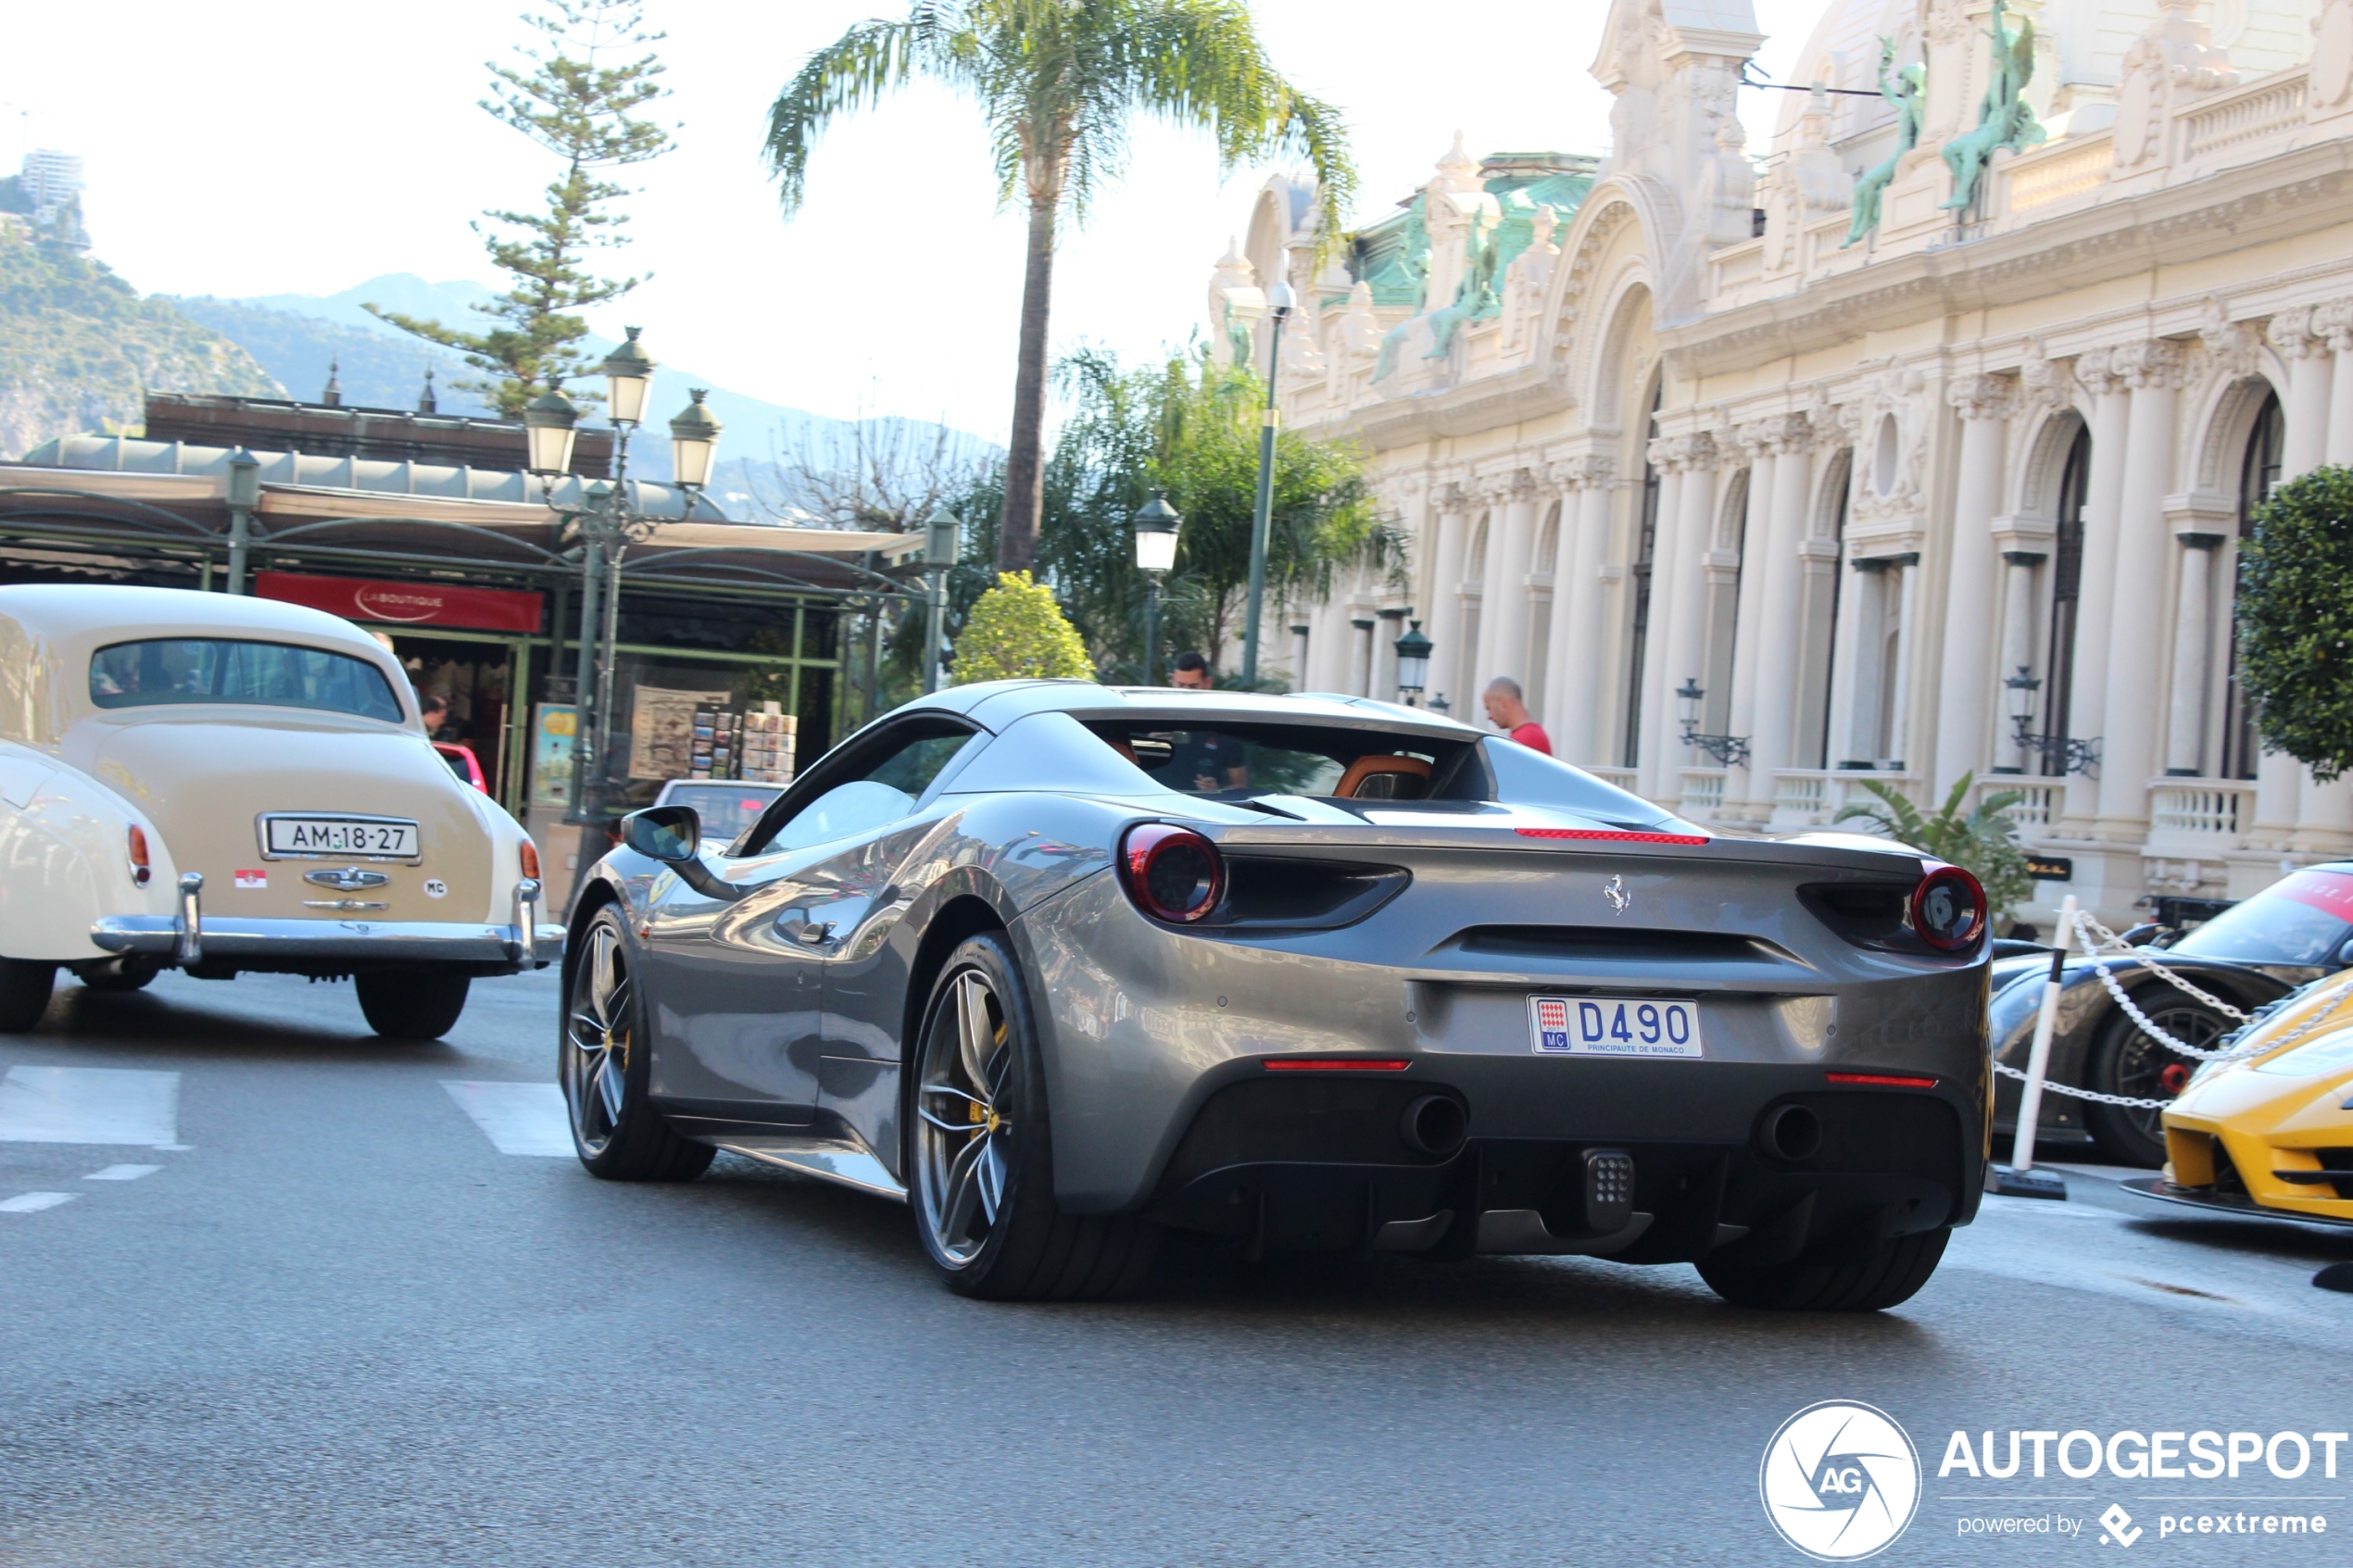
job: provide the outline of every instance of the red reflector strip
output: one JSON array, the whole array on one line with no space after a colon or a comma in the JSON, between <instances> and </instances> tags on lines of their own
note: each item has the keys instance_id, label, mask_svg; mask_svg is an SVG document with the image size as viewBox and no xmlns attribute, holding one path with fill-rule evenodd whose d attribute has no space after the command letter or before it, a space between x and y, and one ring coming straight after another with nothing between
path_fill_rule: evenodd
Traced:
<instances>
[{"instance_id":1,"label":"red reflector strip","mask_svg":"<svg viewBox=\"0 0 2353 1568\"><path fill-rule=\"evenodd\" d=\"M1264 1066L1269 1072L1403 1072L1412 1064L1406 1060L1386 1059L1322 1059L1318 1060L1280 1059L1265 1061Z\"/></svg>"},{"instance_id":2,"label":"red reflector strip","mask_svg":"<svg viewBox=\"0 0 2353 1568\"><path fill-rule=\"evenodd\" d=\"M1826 1073L1827 1080L1833 1084L1858 1085L1919 1088L1933 1088L1939 1081L1936 1077L1874 1073L1830 1072Z\"/></svg>"},{"instance_id":3,"label":"red reflector strip","mask_svg":"<svg viewBox=\"0 0 2353 1568\"><path fill-rule=\"evenodd\" d=\"M1610 830L1588 830L1520 827L1514 830L1520 836L1542 839L1647 843L1684 846L1702 846L1712 842L1708 836Z\"/></svg>"}]
</instances>

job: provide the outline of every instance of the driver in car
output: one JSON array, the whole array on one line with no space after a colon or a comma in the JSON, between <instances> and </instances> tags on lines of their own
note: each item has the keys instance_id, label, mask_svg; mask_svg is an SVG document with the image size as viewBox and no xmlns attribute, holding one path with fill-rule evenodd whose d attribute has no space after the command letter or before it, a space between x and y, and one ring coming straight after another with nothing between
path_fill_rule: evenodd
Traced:
<instances>
[{"instance_id":1,"label":"driver in car","mask_svg":"<svg viewBox=\"0 0 2353 1568\"><path fill-rule=\"evenodd\" d=\"M1169 734L1174 751L1172 762L1153 771L1156 777L1196 793L1211 793L1222 788L1246 788L1250 781L1240 741L1210 731ZM1171 671L1171 684L1179 689L1204 690L1212 688L1213 678L1204 656L1195 650L1178 654Z\"/></svg>"}]
</instances>

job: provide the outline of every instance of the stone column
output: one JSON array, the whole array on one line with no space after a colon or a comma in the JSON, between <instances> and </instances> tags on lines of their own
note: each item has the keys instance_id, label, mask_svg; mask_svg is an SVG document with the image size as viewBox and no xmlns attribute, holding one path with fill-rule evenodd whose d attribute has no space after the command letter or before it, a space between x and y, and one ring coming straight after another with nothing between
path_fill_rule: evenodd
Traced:
<instances>
[{"instance_id":1,"label":"stone column","mask_svg":"<svg viewBox=\"0 0 2353 1568\"><path fill-rule=\"evenodd\" d=\"M2076 379L2095 400L2092 426L2092 455L2084 510L2081 586L2072 651L2072 691L2067 734L2082 739L2104 738L2111 625L2116 598L2127 453L2130 393L2123 376L2112 365L2109 351L2088 352L2077 360ZM2068 776L2065 815L2082 828L2099 811L2099 784L2080 774ZM2056 690L2046 683L2043 696L2045 705L2056 700Z\"/></svg>"},{"instance_id":2,"label":"stone column","mask_svg":"<svg viewBox=\"0 0 2353 1568\"><path fill-rule=\"evenodd\" d=\"M1375 665L1373 636L1376 621L1369 610L1362 607L1352 607L1349 666L1346 689L1351 696L1368 696L1377 695L1372 685Z\"/></svg>"},{"instance_id":3,"label":"stone column","mask_svg":"<svg viewBox=\"0 0 2353 1568\"><path fill-rule=\"evenodd\" d=\"M2048 558L2044 553L2016 549L2003 552L2005 567L2005 599L2002 655L1997 673L1996 690L2003 702L2001 716L2003 736L1996 754L2009 753L2008 766L2016 772L2037 772L2039 758L2015 743L2015 727L2008 716L2007 681L2024 671L2031 674L2037 662L2035 597L2035 570Z\"/></svg>"},{"instance_id":4,"label":"stone column","mask_svg":"<svg viewBox=\"0 0 2353 1568\"><path fill-rule=\"evenodd\" d=\"M1425 586L1428 615L1425 630L1433 644L1427 679L1429 684L1419 699L1426 705L1434 695L1453 689L1459 659L1461 623L1460 588L1468 524L1466 510L1473 499L1460 483L1447 483L1434 491L1430 504L1437 513L1435 540Z\"/></svg>"},{"instance_id":5,"label":"stone column","mask_svg":"<svg viewBox=\"0 0 2353 1568\"><path fill-rule=\"evenodd\" d=\"M1735 438L1750 470L1739 564L1739 587L1733 624L1735 646L1730 654L1731 681L1725 733L1751 740L1750 760L1728 769L1724 796L1726 812L1738 812L1741 803L1754 801L1756 686L1762 646L1777 638L1786 641L1795 629L1787 622L1776 629L1766 618L1764 607L1772 574L1782 567L1772 553L1774 476L1779 460L1780 420L1768 420L1741 427ZM1768 774L1764 810L1748 813L1760 819L1771 809Z\"/></svg>"},{"instance_id":6,"label":"stone column","mask_svg":"<svg viewBox=\"0 0 2353 1568\"><path fill-rule=\"evenodd\" d=\"M2103 835L2121 839L2145 837L2148 810L2147 779L2154 771L2158 714L2153 676L2163 628L2162 572L2166 562L2163 501L2175 469L2177 392L2181 377L2181 349L2169 340L2148 340L2116 349L2112 365L2131 390L2124 470L2113 561L2113 596L2105 674L2104 736L2098 799Z\"/></svg>"},{"instance_id":7,"label":"stone column","mask_svg":"<svg viewBox=\"0 0 2353 1568\"><path fill-rule=\"evenodd\" d=\"M1752 541L1748 555L1764 571L1755 635L1742 654L1743 663L1755 665L1754 705L1751 721L1750 798L1768 816L1776 795L1775 770L1791 767L1799 687L1806 567L1800 553L1810 533L1811 455L1815 433L1806 415L1799 414L1770 421L1768 433L1773 452L1767 539Z\"/></svg>"},{"instance_id":8,"label":"stone column","mask_svg":"<svg viewBox=\"0 0 2353 1568\"><path fill-rule=\"evenodd\" d=\"M1546 684L1554 727L1548 726L1560 759L1583 765L1603 760L1599 724L1603 696L1600 686L1604 644L1602 571L1610 532L1614 462L1607 455L1591 455L1554 466L1554 479L1564 486L1562 519L1557 543L1550 649L1553 670Z\"/></svg>"},{"instance_id":9,"label":"stone column","mask_svg":"<svg viewBox=\"0 0 2353 1568\"><path fill-rule=\"evenodd\" d=\"M1652 646L1659 650L1645 676L1650 691L1645 715L1644 775L1651 784L1645 792L1653 800L1672 801L1680 796L1680 771L1689 755L1681 741L1674 691L1688 678L1701 674L1705 646L1705 563L1713 530L1718 451L1711 433L1702 433L1686 438L1671 547L1662 553L1654 571L1653 614L1655 627L1662 578L1668 588L1664 639L1654 631Z\"/></svg>"},{"instance_id":10,"label":"stone column","mask_svg":"<svg viewBox=\"0 0 2353 1568\"><path fill-rule=\"evenodd\" d=\"M2281 478L2292 479L2324 462L2327 453L2332 373L2324 335L2313 332L2313 309L2301 307L2273 317L2268 329L2271 341L2289 365L2288 395L2284 407L2284 429Z\"/></svg>"},{"instance_id":11,"label":"stone column","mask_svg":"<svg viewBox=\"0 0 2353 1568\"><path fill-rule=\"evenodd\" d=\"M2331 355L2332 377L2322 459L2333 465L2353 464L2353 298L2334 300L2314 310L2310 326L2316 336L2324 332Z\"/></svg>"},{"instance_id":12,"label":"stone column","mask_svg":"<svg viewBox=\"0 0 2353 1568\"><path fill-rule=\"evenodd\" d=\"M1294 690L1308 689L1310 648L1312 624L1295 622L1289 627L1293 639L1291 654L1291 675Z\"/></svg>"},{"instance_id":13,"label":"stone column","mask_svg":"<svg viewBox=\"0 0 2353 1568\"><path fill-rule=\"evenodd\" d=\"M1480 667L1476 672L1476 689L1465 693L1475 699L1490 680L1499 675L1510 676L1526 690L1533 685L1526 667L1530 592L1527 583L1537 525L1538 495L1532 476L1522 469L1498 482L1498 524L1491 526L1488 566L1482 603Z\"/></svg>"},{"instance_id":14,"label":"stone column","mask_svg":"<svg viewBox=\"0 0 2353 1568\"><path fill-rule=\"evenodd\" d=\"M1376 618L1379 623L1371 634L1372 671L1371 686L1368 695L1378 700L1394 703L1402 700L1397 683L1397 658L1394 642L1405 632L1410 610L1401 607L1379 609Z\"/></svg>"},{"instance_id":15,"label":"stone column","mask_svg":"<svg viewBox=\"0 0 2353 1568\"><path fill-rule=\"evenodd\" d=\"M2207 727L2207 694L2209 683L2210 600L2213 560L2225 537L2217 533L2189 533L2176 535L2181 547L2175 616L2165 773L2175 776L2201 776Z\"/></svg>"},{"instance_id":16,"label":"stone column","mask_svg":"<svg viewBox=\"0 0 2353 1568\"><path fill-rule=\"evenodd\" d=\"M1995 566L1992 522L1999 508L2006 429L2011 405L2006 378L1970 374L1949 384L1945 397L1962 421L1937 705L1931 798L1938 801L1964 775L1986 767L1987 703L1999 688L1999 671L1989 685L1986 646L1994 605Z\"/></svg>"},{"instance_id":17,"label":"stone column","mask_svg":"<svg viewBox=\"0 0 2353 1568\"><path fill-rule=\"evenodd\" d=\"M1673 562L1691 441L1690 437L1655 437L1648 445L1649 463L1658 475L1657 512L1649 587L1648 622L1640 688L1623 694L1637 736L1637 756L1626 759L1637 768L1635 785L1638 793L1650 794L1646 781L1670 738L1661 731L1654 694L1659 689L1658 671L1667 655L1667 632L1672 595ZM1631 627L1630 570L1628 628ZM1629 538L1629 551L1640 547L1638 541Z\"/></svg>"}]
</instances>

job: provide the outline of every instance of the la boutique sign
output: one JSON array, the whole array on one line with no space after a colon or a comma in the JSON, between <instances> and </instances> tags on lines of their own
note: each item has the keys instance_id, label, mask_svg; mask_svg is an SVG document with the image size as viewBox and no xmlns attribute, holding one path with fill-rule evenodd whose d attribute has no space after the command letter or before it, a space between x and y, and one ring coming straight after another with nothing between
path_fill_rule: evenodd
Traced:
<instances>
[{"instance_id":1,"label":"la boutique sign","mask_svg":"<svg viewBox=\"0 0 2353 1568\"><path fill-rule=\"evenodd\" d=\"M430 625L536 633L543 626L543 600L541 595L429 581L397 582L264 571L256 574L255 586L258 596L315 608L359 622L398 625Z\"/></svg>"}]
</instances>

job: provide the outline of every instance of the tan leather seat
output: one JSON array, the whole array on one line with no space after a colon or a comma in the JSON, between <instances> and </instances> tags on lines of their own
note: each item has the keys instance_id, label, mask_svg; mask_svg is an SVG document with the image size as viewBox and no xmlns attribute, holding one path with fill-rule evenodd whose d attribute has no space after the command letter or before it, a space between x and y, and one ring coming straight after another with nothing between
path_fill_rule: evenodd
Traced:
<instances>
[{"instance_id":1,"label":"tan leather seat","mask_svg":"<svg viewBox=\"0 0 2353 1568\"><path fill-rule=\"evenodd\" d=\"M1332 792L1336 798L1353 798L1357 797L1368 779L1385 776L1409 776L1426 784L1431 776L1431 764L1423 759L1396 755L1365 755L1358 758L1348 766ZM1393 784L1388 794L1394 797L1396 794Z\"/></svg>"}]
</instances>

